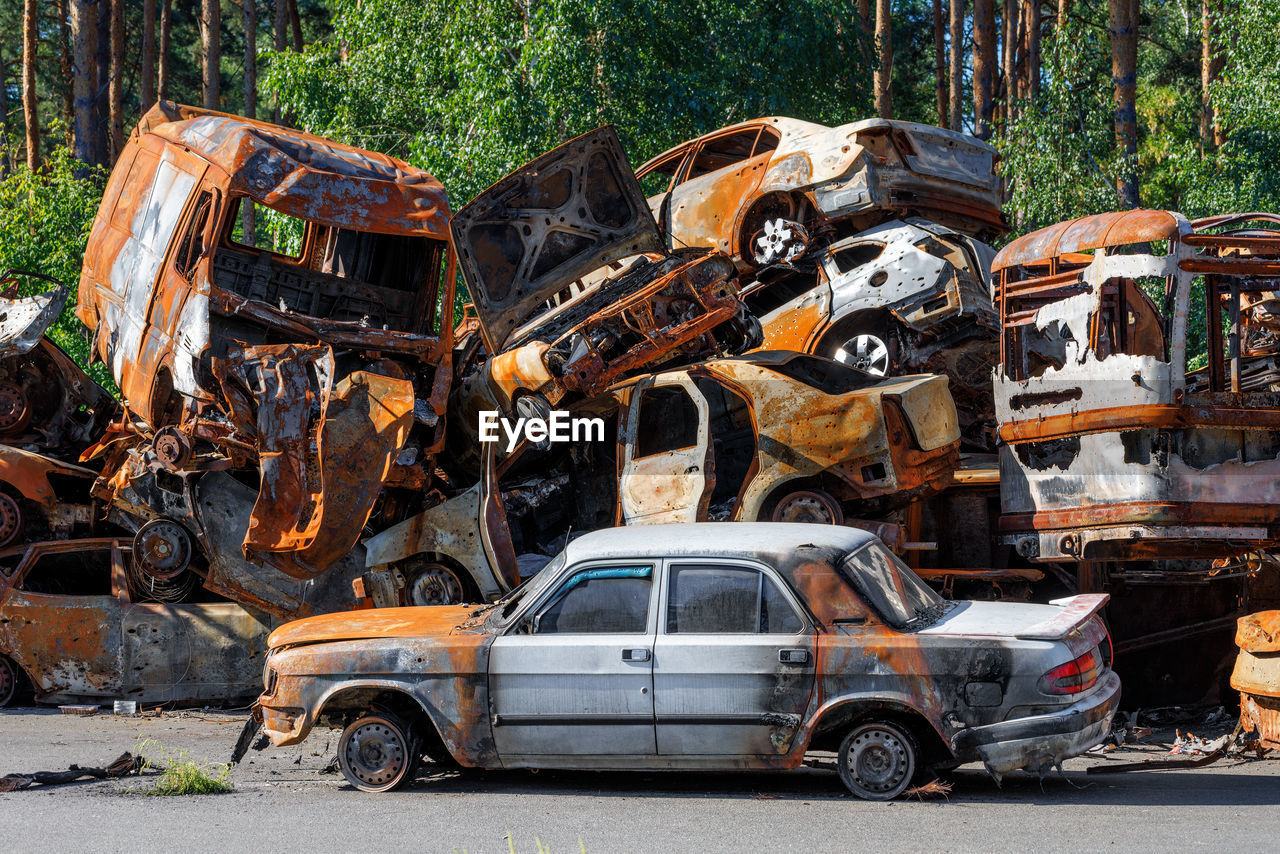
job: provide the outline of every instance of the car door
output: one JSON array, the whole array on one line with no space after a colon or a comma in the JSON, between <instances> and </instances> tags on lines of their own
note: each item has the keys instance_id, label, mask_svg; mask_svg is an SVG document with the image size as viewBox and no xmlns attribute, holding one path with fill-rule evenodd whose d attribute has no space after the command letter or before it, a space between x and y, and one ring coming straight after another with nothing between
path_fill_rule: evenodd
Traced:
<instances>
[{"instance_id":1,"label":"car door","mask_svg":"<svg viewBox=\"0 0 1280 854\"><path fill-rule=\"evenodd\" d=\"M653 756L656 751L653 720L652 653L656 623L655 566L652 561L612 562L574 566L490 647L489 680L495 746L504 764L538 764L538 756L547 764L563 764L563 757Z\"/></svg>"},{"instance_id":2,"label":"car door","mask_svg":"<svg viewBox=\"0 0 1280 854\"><path fill-rule=\"evenodd\" d=\"M755 196L773 153L772 147L756 151L756 144L762 131L759 125L713 136L703 141L685 166L677 184L668 195L665 224L671 246L706 247L736 256L739 247L730 245L735 222L741 209Z\"/></svg>"},{"instance_id":3,"label":"car door","mask_svg":"<svg viewBox=\"0 0 1280 854\"><path fill-rule=\"evenodd\" d=\"M706 756L774 756L787 753L807 709L815 680L815 645L813 631L787 586L769 570L748 564L701 560L668 563L661 614L654 652L654 695L658 754L663 755Z\"/></svg>"},{"instance_id":4,"label":"car door","mask_svg":"<svg viewBox=\"0 0 1280 854\"><path fill-rule=\"evenodd\" d=\"M709 407L705 398L686 374L678 373L663 375L638 383L627 413L624 455L619 491L623 518L626 524L652 524L672 522L694 522L704 517L714 483L714 473L710 471Z\"/></svg>"}]
</instances>

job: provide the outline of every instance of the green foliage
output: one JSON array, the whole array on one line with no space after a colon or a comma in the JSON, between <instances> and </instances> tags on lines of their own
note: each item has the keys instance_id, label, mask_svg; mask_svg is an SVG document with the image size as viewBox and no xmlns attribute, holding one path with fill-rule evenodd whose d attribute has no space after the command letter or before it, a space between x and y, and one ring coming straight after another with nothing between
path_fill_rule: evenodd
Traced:
<instances>
[{"instance_id":1,"label":"green foliage","mask_svg":"<svg viewBox=\"0 0 1280 854\"><path fill-rule=\"evenodd\" d=\"M438 177L458 205L514 167L576 135L608 122L616 125L636 164L682 141L726 124L770 113L840 124L870 112L868 65L852 1L810 0L784 4L755 0L603 0L589 5L573 0L483 0L463 5L445 0L336 0L333 40L311 44L304 53L275 55L263 81L307 129L405 158Z\"/></svg>"},{"instance_id":2,"label":"green foliage","mask_svg":"<svg viewBox=\"0 0 1280 854\"><path fill-rule=\"evenodd\" d=\"M86 331L72 312L84 252L93 218L100 200L106 170L86 167L74 159L67 147L59 146L52 151L42 172L33 174L22 164L0 181L0 269L17 269L42 273L71 285L73 296L63 314L49 330L49 336L81 365L87 364L90 344ZM110 379L103 365L93 365L91 373L97 381L110 386ZM49 285L34 282L24 286L22 296L47 290Z\"/></svg>"},{"instance_id":3,"label":"green foliage","mask_svg":"<svg viewBox=\"0 0 1280 854\"><path fill-rule=\"evenodd\" d=\"M162 770L161 776L151 788L144 790L143 794L165 796L223 794L231 792L234 787L231 777L232 765L216 763L198 763L191 760L186 750L172 751L152 739L140 739L134 753L143 758L142 771Z\"/></svg>"}]
</instances>

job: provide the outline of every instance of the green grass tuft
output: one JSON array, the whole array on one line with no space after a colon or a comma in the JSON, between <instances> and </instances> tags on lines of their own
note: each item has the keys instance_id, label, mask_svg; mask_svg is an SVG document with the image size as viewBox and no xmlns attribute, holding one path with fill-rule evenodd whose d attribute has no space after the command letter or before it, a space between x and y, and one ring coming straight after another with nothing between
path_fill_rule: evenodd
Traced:
<instances>
[{"instance_id":1,"label":"green grass tuft","mask_svg":"<svg viewBox=\"0 0 1280 854\"><path fill-rule=\"evenodd\" d=\"M142 770L161 770L162 774L153 787L143 790L142 794L164 796L226 794L235 788L231 778L232 765L217 763L198 763L192 760L184 749L173 753L152 739L139 740L134 754L143 758Z\"/></svg>"}]
</instances>

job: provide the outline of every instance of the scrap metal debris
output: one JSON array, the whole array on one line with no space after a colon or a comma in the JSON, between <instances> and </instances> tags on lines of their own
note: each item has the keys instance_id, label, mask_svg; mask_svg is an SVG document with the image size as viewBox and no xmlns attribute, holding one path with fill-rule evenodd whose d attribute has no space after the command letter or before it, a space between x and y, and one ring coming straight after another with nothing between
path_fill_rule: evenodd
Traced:
<instances>
[{"instance_id":1,"label":"scrap metal debris","mask_svg":"<svg viewBox=\"0 0 1280 854\"><path fill-rule=\"evenodd\" d=\"M85 779L116 779L139 774L142 767L142 759L126 751L105 767L84 767L74 764L70 765L66 771L40 771L6 775L0 778L0 793L12 792L28 788L34 785L47 786L63 785Z\"/></svg>"}]
</instances>

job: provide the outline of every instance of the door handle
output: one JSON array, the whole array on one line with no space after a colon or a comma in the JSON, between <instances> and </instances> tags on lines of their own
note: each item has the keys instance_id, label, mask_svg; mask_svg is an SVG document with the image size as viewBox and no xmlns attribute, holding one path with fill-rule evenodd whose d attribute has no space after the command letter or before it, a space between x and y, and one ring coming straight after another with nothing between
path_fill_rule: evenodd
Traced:
<instances>
[{"instance_id":1,"label":"door handle","mask_svg":"<svg viewBox=\"0 0 1280 854\"><path fill-rule=\"evenodd\" d=\"M778 653L778 661L785 664L806 664L809 660L809 651L802 648L800 649L781 649Z\"/></svg>"},{"instance_id":2,"label":"door handle","mask_svg":"<svg viewBox=\"0 0 1280 854\"><path fill-rule=\"evenodd\" d=\"M638 648L636 649L623 649L621 656L623 661L632 662L645 662L650 660L650 650L646 648Z\"/></svg>"}]
</instances>

